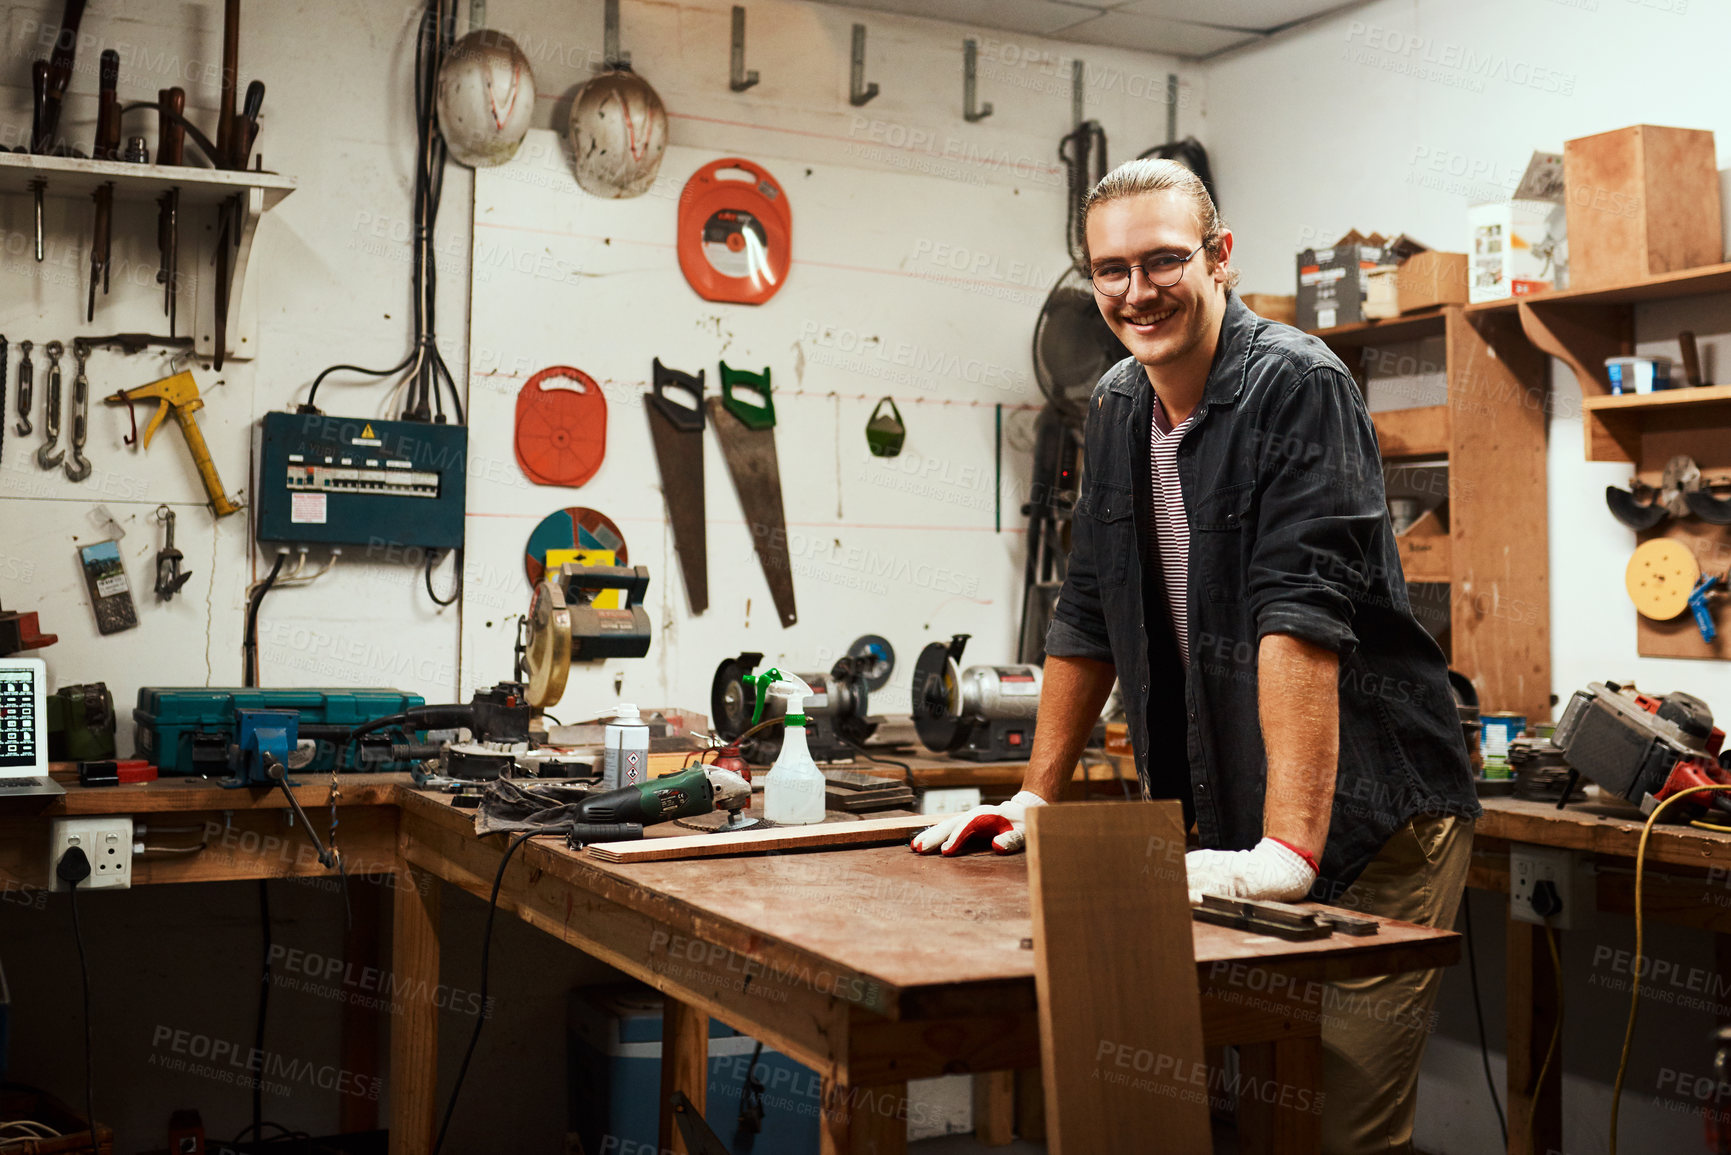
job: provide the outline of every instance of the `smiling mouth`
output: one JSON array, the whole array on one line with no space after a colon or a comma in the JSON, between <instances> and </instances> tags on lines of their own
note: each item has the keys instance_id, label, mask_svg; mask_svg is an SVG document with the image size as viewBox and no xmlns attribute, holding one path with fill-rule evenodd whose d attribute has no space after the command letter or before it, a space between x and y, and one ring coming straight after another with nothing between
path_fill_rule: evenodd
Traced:
<instances>
[{"instance_id":1,"label":"smiling mouth","mask_svg":"<svg viewBox=\"0 0 1731 1155\"><path fill-rule=\"evenodd\" d=\"M1150 332L1159 325L1176 314L1179 310L1174 307L1164 310L1139 313L1131 313L1121 314L1122 319L1133 328L1141 332Z\"/></svg>"}]
</instances>

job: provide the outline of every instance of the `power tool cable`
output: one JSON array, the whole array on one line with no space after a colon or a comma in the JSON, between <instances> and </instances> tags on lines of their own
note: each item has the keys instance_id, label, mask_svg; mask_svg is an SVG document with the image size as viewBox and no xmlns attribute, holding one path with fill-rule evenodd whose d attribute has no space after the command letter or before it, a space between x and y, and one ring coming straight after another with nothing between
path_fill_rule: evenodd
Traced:
<instances>
[{"instance_id":1,"label":"power tool cable","mask_svg":"<svg viewBox=\"0 0 1731 1155\"><path fill-rule=\"evenodd\" d=\"M492 886L483 934L480 981L478 990L480 1007L476 1017L476 1023L453 1084L432 1155L439 1155L443 1148L454 1111L470 1063L487 1017L491 937L503 877L513 854L537 832L529 831L518 836L507 848L502 857Z\"/></svg>"},{"instance_id":2,"label":"power tool cable","mask_svg":"<svg viewBox=\"0 0 1731 1155\"><path fill-rule=\"evenodd\" d=\"M56 866L56 876L68 886L70 910L79 960L85 1040L84 1059L84 1084L89 1142L92 1155L97 1155L97 1126L93 1103L93 1023L91 1011L88 959L78 912L76 894L78 884L89 878L92 870L88 857L80 847L73 846L62 855Z\"/></svg>"},{"instance_id":3,"label":"power tool cable","mask_svg":"<svg viewBox=\"0 0 1731 1155\"><path fill-rule=\"evenodd\" d=\"M1495 1108L1503 1138L1502 1149L1507 1151L1508 1145L1506 1118L1490 1063L1478 974L1470 908L1470 888L1463 888L1462 895L1461 920L1465 929L1465 940L1468 970L1477 1026L1482 1065L1488 1090Z\"/></svg>"}]
</instances>

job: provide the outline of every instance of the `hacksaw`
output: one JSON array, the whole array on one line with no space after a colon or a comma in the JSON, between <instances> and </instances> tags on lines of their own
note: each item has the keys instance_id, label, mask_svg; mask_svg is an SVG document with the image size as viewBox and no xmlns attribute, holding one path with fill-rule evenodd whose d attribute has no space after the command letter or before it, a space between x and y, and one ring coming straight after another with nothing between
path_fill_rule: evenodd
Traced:
<instances>
[{"instance_id":1,"label":"hacksaw","mask_svg":"<svg viewBox=\"0 0 1731 1155\"><path fill-rule=\"evenodd\" d=\"M724 362L720 364L721 396L709 398L706 403L752 535L753 543L783 627L790 627L797 619L774 428L775 420L769 369L759 375L729 368ZM736 384L744 386L762 395L763 405L755 405L733 396Z\"/></svg>"}]
</instances>

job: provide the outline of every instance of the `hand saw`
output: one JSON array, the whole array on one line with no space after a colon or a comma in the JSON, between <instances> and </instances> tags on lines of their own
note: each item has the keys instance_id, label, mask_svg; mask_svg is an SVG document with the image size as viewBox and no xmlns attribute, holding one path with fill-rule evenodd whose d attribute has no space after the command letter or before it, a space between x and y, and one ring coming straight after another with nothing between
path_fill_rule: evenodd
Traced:
<instances>
[{"instance_id":1,"label":"hand saw","mask_svg":"<svg viewBox=\"0 0 1731 1155\"><path fill-rule=\"evenodd\" d=\"M775 420L769 369L758 375L731 369L724 362L720 364L721 396L709 398L706 403L752 534L753 542L783 628L793 625L797 618L774 433ZM744 386L762 395L763 405L755 405L733 396L735 385Z\"/></svg>"},{"instance_id":2,"label":"hand saw","mask_svg":"<svg viewBox=\"0 0 1731 1155\"><path fill-rule=\"evenodd\" d=\"M652 394L645 399L652 440L658 462L669 519L692 614L701 615L708 607L703 447L705 419L703 371L695 376L665 367L658 358L653 361ZM669 387L690 393L693 405L674 402L665 395Z\"/></svg>"}]
</instances>

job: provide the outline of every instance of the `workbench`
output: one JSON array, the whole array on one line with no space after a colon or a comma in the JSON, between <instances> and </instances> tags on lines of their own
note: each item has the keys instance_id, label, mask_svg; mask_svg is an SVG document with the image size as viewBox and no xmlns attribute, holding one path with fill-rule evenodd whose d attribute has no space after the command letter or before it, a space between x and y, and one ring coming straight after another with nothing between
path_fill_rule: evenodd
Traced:
<instances>
[{"instance_id":1,"label":"workbench","mask_svg":"<svg viewBox=\"0 0 1731 1155\"><path fill-rule=\"evenodd\" d=\"M1587 801L1558 810L1554 803L1501 798L1481 798L1484 814L1477 824L1468 886L1508 894L1512 842L1579 851L1593 858L1596 910L1634 914L1634 867L1644 816L1624 802ZM1562 1151L1561 1061L1555 1062L1542 1087L1533 1088L1559 1013L1552 963L1542 927L1511 919L1507 925L1506 968L1507 1117L1510 1155ZM1721 934L1731 933L1731 835L1672 824L1656 826L1647 846L1643 904L1646 919L1691 926ZM1718 940L1719 973L1731 975L1731 940ZM1633 953L1632 935L1626 948Z\"/></svg>"},{"instance_id":2,"label":"workbench","mask_svg":"<svg viewBox=\"0 0 1731 1155\"><path fill-rule=\"evenodd\" d=\"M946 860L911 855L904 846L727 858L724 888L712 860L606 864L548 837L521 846L503 874L499 908L664 993L663 1091L682 1090L702 1111L710 1015L813 1068L823 1085L822 1148L825 1155L891 1155L906 1149L906 1082L928 1076L1038 1069L1040 1058L1026 857L985 855ZM1320 1018L1326 1013L1326 980L1451 965L1460 954L1457 934L1387 921L1376 936L1292 942L1206 924L1191 924L1207 1045L1237 1045L1243 1073L1302 1093L1274 1102L1239 1095L1242 1150L1314 1153L1319 1143ZM472 815L394 775L346 776L338 787L339 840L350 875L406 874L394 887L393 973L400 989L427 995L404 998L390 1030L390 1150L405 1155L430 1150L442 1101L437 1084L440 891L434 878L487 898L508 843L504 837L476 838ZM62 799L9 799L0 810L0 883L45 886L48 818L56 814L121 814L204 827L208 848L199 854L134 864L134 885L323 875L301 828L288 826L281 792L224 790L197 779L68 792ZM295 794L322 831L331 800L329 781L307 782ZM662 1147L683 1151L664 1114Z\"/></svg>"}]
</instances>

